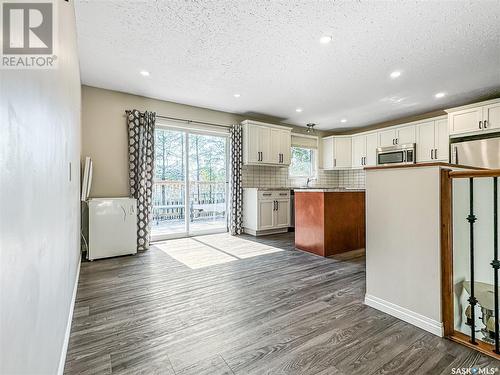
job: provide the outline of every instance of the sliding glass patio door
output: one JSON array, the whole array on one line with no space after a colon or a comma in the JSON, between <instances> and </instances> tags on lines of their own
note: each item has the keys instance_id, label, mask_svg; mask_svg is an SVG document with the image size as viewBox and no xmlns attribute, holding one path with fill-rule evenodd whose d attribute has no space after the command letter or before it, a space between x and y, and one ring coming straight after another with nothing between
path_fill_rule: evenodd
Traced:
<instances>
[{"instance_id":1,"label":"sliding glass patio door","mask_svg":"<svg viewBox=\"0 0 500 375\"><path fill-rule=\"evenodd\" d=\"M198 131L189 131L176 128L158 127L155 131L155 176L153 193L152 241L227 231L228 175L228 138L226 134Z\"/></svg>"}]
</instances>

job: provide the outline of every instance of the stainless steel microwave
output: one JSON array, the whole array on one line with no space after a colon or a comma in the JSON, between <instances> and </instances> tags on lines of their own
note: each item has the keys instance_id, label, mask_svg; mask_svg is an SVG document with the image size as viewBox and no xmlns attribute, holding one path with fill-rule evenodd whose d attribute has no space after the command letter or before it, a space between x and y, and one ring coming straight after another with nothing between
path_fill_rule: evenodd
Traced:
<instances>
[{"instance_id":1,"label":"stainless steel microwave","mask_svg":"<svg viewBox=\"0 0 500 375\"><path fill-rule=\"evenodd\" d=\"M414 143L412 144L407 144L397 145L386 147L381 147L377 148L376 152L377 158L377 165L395 165L414 164L416 161L416 144Z\"/></svg>"}]
</instances>

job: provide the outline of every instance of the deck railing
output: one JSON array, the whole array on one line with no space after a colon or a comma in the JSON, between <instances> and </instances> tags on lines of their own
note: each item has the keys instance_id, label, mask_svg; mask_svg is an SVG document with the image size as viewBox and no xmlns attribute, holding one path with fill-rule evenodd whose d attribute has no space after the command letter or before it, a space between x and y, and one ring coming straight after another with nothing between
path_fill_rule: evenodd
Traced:
<instances>
[{"instance_id":1,"label":"deck railing","mask_svg":"<svg viewBox=\"0 0 500 375\"><path fill-rule=\"evenodd\" d=\"M226 207L226 182L218 182L193 181L189 183L189 191L190 200L188 203L190 219L192 222L196 219L225 217ZM182 181L176 181L160 180L153 183L153 219L157 225L160 221L177 220L183 220L185 215L185 183Z\"/></svg>"}]
</instances>

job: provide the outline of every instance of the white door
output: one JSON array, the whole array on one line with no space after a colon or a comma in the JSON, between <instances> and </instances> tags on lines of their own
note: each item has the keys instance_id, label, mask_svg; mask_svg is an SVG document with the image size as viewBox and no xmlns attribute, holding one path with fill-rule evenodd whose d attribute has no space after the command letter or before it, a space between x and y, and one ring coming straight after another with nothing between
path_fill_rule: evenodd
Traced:
<instances>
[{"instance_id":1,"label":"white door","mask_svg":"<svg viewBox=\"0 0 500 375\"><path fill-rule=\"evenodd\" d=\"M322 140L322 144L323 164L323 169L328 170L330 170L334 168L334 141L333 137L329 137L331 138L326 138Z\"/></svg>"},{"instance_id":2,"label":"white door","mask_svg":"<svg viewBox=\"0 0 500 375\"><path fill-rule=\"evenodd\" d=\"M364 164L364 159L366 155L366 137L365 135L361 135L359 136L353 136L352 139L352 167L357 168L361 168Z\"/></svg>"},{"instance_id":3,"label":"white door","mask_svg":"<svg viewBox=\"0 0 500 375\"><path fill-rule=\"evenodd\" d=\"M375 166L376 164L376 150L378 146L378 137L377 133L374 133L366 135L366 156L365 165L368 166Z\"/></svg>"},{"instance_id":4,"label":"white door","mask_svg":"<svg viewBox=\"0 0 500 375\"><path fill-rule=\"evenodd\" d=\"M276 209L275 213L276 217L275 224L276 227L288 227L289 225L290 211L290 201L287 199L276 200Z\"/></svg>"},{"instance_id":5,"label":"white door","mask_svg":"<svg viewBox=\"0 0 500 375\"><path fill-rule=\"evenodd\" d=\"M413 126L408 126L397 129L397 135L396 144L400 145L407 144L415 143L416 141L415 126L411 125Z\"/></svg>"},{"instance_id":6,"label":"white door","mask_svg":"<svg viewBox=\"0 0 500 375\"><path fill-rule=\"evenodd\" d=\"M455 112L449 114L450 128L450 134L457 134L478 131L482 129L482 119L483 115L481 106L478 108L473 108L459 111Z\"/></svg>"},{"instance_id":7,"label":"white door","mask_svg":"<svg viewBox=\"0 0 500 375\"><path fill-rule=\"evenodd\" d=\"M273 228L274 222L274 208L275 206L274 201L259 201L258 214L258 229L260 230L269 229Z\"/></svg>"},{"instance_id":8,"label":"white door","mask_svg":"<svg viewBox=\"0 0 500 375\"><path fill-rule=\"evenodd\" d=\"M434 160L435 136L435 125L434 121L427 122L417 125L417 162L426 162Z\"/></svg>"},{"instance_id":9,"label":"white door","mask_svg":"<svg viewBox=\"0 0 500 375\"><path fill-rule=\"evenodd\" d=\"M380 147L386 147L391 146L395 144L396 136L396 131L394 130L384 130L386 131L382 131L378 132L379 141L378 143Z\"/></svg>"},{"instance_id":10,"label":"white door","mask_svg":"<svg viewBox=\"0 0 500 375\"><path fill-rule=\"evenodd\" d=\"M254 125L247 125L247 138L246 142L247 148L247 163L258 163L260 160L259 138L260 136L259 127Z\"/></svg>"},{"instance_id":11,"label":"white door","mask_svg":"<svg viewBox=\"0 0 500 375\"><path fill-rule=\"evenodd\" d=\"M449 160L449 131L447 118L443 120L435 121L435 151L434 156L435 160L438 160L448 162Z\"/></svg>"},{"instance_id":12,"label":"white door","mask_svg":"<svg viewBox=\"0 0 500 375\"><path fill-rule=\"evenodd\" d=\"M277 164L281 164L281 158L282 144L281 140L282 136L281 131L280 129L275 129L271 128L270 131L270 163Z\"/></svg>"},{"instance_id":13,"label":"white door","mask_svg":"<svg viewBox=\"0 0 500 375\"><path fill-rule=\"evenodd\" d=\"M259 150L261 153L261 162L264 163L273 163L273 158L271 154L271 135L270 128L259 126Z\"/></svg>"},{"instance_id":14,"label":"white door","mask_svg":"<svg viewBox=\"0 0 500 375\"><path fill-rule=\"evenodd\" d=\"M337 168L352 168L352 142L351 137L337 137L339 138L334 138L335 142L334 153L335 156L334 161L334 166Z\"/></svg>"},{"instance_id":15,"label":"white door","mask_svg":"<svg viewBox=\"0 0 500 375\"><path fill-rule=\"evenodd\" d=\"M496 104L488 105L483 107L483 128L488 129L495 129L500 128L500 103L494 103Z\"/></svg>"},{"instance_id":16,"label":"white door","mask_svg":"<svg viewBox=\"0 0 500 375\"><path fill-rule=\"evenodd\" d=\"M228 137L226 132L222 133L194 131L157 125L155 129L155 159L153 191L152 196L152 213L151 232L153 241L174 238L227 231L228 179Z\"/></svg>"}]
</instances>

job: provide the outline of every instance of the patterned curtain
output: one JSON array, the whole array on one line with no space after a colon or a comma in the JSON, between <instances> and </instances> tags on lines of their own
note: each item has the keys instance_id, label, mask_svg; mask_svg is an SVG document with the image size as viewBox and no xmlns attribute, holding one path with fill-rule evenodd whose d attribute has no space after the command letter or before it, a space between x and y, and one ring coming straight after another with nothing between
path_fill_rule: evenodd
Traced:
<instances>
[{"instance_id":1,"label":"patterned curtain","mask_svg":"<svg viewBox=\"0 0 500 375\"><path fill-rule=\"evenodd\" d=\"M152 211L152 193L154 166L154 131L156 114L153 112L146 112L142 113L137 110L128 111L127 121L129 140L129 170L130 196L137 199L137 251L146 250L149 248L150 233L150 222Z\"/></svg>"},{"instance_id":2,"label":"patterned curtain","mask_svg":"<svg viewBox=\"0 0 500 375\"><path fill-rule=\"evenodd\" d=\"M243 204L242 173L242 154L243 138L242 134L243 132L241 124L232 125L230 132L231 145L230 152L231 174L231 197L230 220L230 224L229 228L232 235L238 235L242 233L242 208Z\"/></svg>"}]
</instances>

